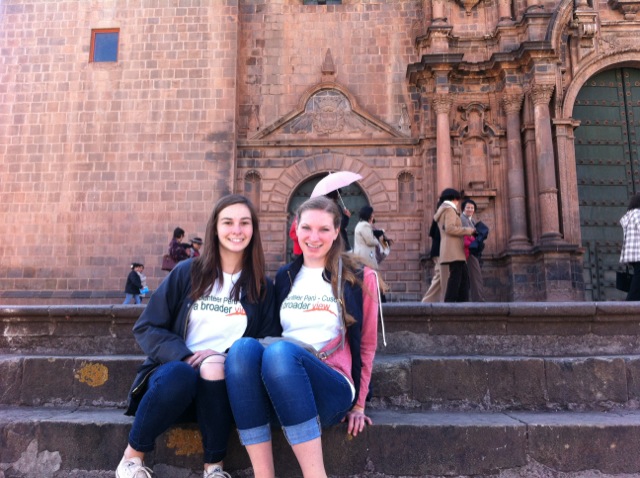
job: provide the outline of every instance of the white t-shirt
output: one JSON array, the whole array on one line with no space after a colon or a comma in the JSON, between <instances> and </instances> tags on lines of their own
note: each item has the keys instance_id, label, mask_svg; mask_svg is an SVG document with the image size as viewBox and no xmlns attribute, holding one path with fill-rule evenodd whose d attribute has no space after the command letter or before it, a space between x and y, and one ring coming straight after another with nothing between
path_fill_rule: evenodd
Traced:
<instances>
[{"instance_id":1,"label":"white t-shirt","mask_svg":"<svg viewBox=\"0 0 640 478\"><path fill-rule=\"evenodd\" d=\"M221 353L226 351L237 339L241 338L247 328L247 318L246 313L240 302L230 298L231 289L240 276L240 272L233 275L223 272L223 286L217 280L209 295L203 296L192 305L188 320L186 340L187 347L194 352L199 350L210 349Z\"/></svg>"},{"instance_id":2,"label":"white t-shirt","mask_svg":"<svg viewBox=\"0 0 640 478\"><path fill-rule=\"evenodd\" d=\"M291 291L281 306L280 313L281 324L283 329L283 336L293 338L311 345L317 350L321 349L334 338L341 333L341 325L338 315L338 307L330 283L326 282L322 277L323 268L310 268L302 266L294 281Z\"/></svg>"}]
</instances>

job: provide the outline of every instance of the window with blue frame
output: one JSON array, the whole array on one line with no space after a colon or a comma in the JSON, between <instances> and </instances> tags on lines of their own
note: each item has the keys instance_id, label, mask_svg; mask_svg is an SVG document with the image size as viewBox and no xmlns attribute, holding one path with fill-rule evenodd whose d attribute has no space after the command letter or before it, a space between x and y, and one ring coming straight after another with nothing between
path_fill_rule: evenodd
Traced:
<instances>
[{"instance_id":1,"label":"window with blue frame","mask_svg":"<svg viewBox=\"0 0 640 478\"><path fill-rule=\"evenodd\" d=\"M90 54L90 62L117 62L118 58L119 29L97 29L92 30Z\"/></svg>"}]
</instances>

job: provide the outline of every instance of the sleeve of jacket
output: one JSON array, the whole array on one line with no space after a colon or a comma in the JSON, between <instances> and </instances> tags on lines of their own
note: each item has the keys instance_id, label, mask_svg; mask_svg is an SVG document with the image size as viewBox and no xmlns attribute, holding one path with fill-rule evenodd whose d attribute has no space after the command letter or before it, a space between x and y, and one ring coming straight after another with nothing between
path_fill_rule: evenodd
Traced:
<instances>
[{"instance_id":1,"label":"sleeve of jacket","mask_svg":"<svg viewBox=\"0 0 640 478\"><path fill-rule=\"evenodd\" d=\"M363 284L363 320L361 338L361 351L362 367L360 380L359 395L356 402L356 405L364 408L367 394L369 390L369 386L371 379L374 359L377 346L378 298L378 280L375 271L365 266Z\"/></svg>"},{"instance_id":2,"label":"sleeve of jacket","mask_svg":"<svg viewBox=\"0 0 640 478\"><path fill-rule=\"evenodd\" d=\"M455 211L452 209L446 212L444 216L444 220L443 231L447 234L453 236L458 236L471 235L476 229L469 227L463 227Z\"/></svg>"},{"instance_id":3,"label":"sleeve of jacket","mask_svg":"<svg viewBox=\"0 0 640 478\"><path fill-rule=\"evenodd\" d=\"M149 358L158 363L164 363L183 359L193 353L186 345L184 338L184 330L177 331L176 329L182 304L187 300L190 289L190 268L192 260L188 260L178 264L163 281L152 295L145 309L133 327L133 333L139 345ZM186 316L182 320L186 328Z\"/></svg>"},{"instance_id":4,"label":"sleeve of jacket","mask_svg":"<svg viewBox=\"0 0 640 478\"><path fill-rule=\"evenodd\" d=\"M373 229L370 224L366 223L359 228L359 234L362 240L367 246L372 247L377 246L379 243L378 239L374 236Z\"/></svg>"},{"instance_id":5,"label":"sleeve of jacket","mask_svg":"<svg viewBox=\"0 0 640 478\"><path fill-rule=\"evenodd\" d=\"M281 336L282 332L282 328L275 312L275 291L273 283L271 279L267 279L266 290L264 299L260 302L259 313L259 317L254 318L260 321L260 326L258 330L256 338L261 338L269 336Z\"/></svg>"}]
</instances>

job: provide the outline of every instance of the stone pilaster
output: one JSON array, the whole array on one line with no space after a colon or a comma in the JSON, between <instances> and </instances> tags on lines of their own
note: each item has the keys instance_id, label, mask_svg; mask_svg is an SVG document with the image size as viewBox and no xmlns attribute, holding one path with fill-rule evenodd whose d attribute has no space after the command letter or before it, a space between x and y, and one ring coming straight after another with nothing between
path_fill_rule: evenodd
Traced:
<instances>
[{"instance_id":1,"label":"stone pilaster","mask_svg":"<svg viewBox=\"0 0 640 478\"><path fill-rule=\"evenodd\" d=\"M451 158L451 147L450 124L449 114L452 106L452 98L447 94L437 94L433 100L433 106L437 116L436 140L437 160L436 164L437 188L438 193L444 189L449 187L453 187L453 180Z\"/></svg>"},{"instance_id":2,"label":"stone pilaster","mask_svg":"<svg viewBox=\"0 0 640 478\"><path fill-rule=\"evenodd\" d=\"M520 114L524 95L520 93L506 94L502 99L502 104L507 116L507 124L508 186L508 199L509 209L508 213L510 229L509 242L509 248L518 250L527 249L531 246L527 233L527 220L524 167L520 134L521 123Z\"/></svg>"},{"instance_id":3,"label":"stone pilaster","mask_svg":"<svg viewBox=\"0 0 640 478\"><path fill-rule=\"evenodd\" d=\"M538 179L538 197L540 214L541 238L541 245L562 242L562 237L560 232L559 223L558 193L549 104L555 86L548 84L532 85L530 94L534 107L534 113L536 160Z\"/></svg>"}]
</instances>

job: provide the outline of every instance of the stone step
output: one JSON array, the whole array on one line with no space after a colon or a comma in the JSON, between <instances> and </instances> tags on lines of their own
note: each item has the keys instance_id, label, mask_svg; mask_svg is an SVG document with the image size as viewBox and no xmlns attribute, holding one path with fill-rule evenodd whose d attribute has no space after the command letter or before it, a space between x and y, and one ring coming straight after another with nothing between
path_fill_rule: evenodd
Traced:
<instances>
[{"instance_id":1,"label":"stone step","mask_svg":"<svg viewBox=\"0 0 640 478\"><path fill-rule=\"evenodd\" d=\"M383 305L387 342L386 353L412 353L438 355L490 355L575 356L636 354L640 348L640 302L575 303L507 303L455 304L391 303ZM140 352L130 330L145 306L97 306L0 306L0 354L102 355L111 354L135 354Z\"/></svg>"},{"instance_id":2,"label":"stone step","mask_svg":"<svg viewBox=\"0 0 640 478\"><path fill-rule=\"evenodd\" d=\"M330 476L351 477L374 476L378 478L407 476L496 478L537 477L640 477L640 456L636 451L640 435L640 412L490 412L441 412L372 410L370 414L375 424L354 439L347 436L344 424L323 431L323 444L327 469ZM8 477L74 478L85 477L111 477L123 451L132 419L123 415L122 410L42 407L0 407L0 470ZM194 478L201 476L202 457L199 434L194 424L172 427L157 440L155 452L147 455L146 464L153 468L159 478L168 477ZM299 468L280 430L273 432L277 476L286 477L300 476ZM233 432L225 467L234 477L251 476L247 456Z\"/></svg>"},{"instance_id":3,"label":"stone step","mask_svg":"<svg viewBox=\"0 0 640 478\"><path fill-rule=\"evenodd\" d=\"M518 357L394 355L378 354L374 364L371 407L381 409L466 410L599 410L640 408L640 355L576 357ZM135 355L91 356L36 356L0 355L0 404L28 406L67 406L124 407L129 388L143 357Z\"/></svg>"}]
</instances>

